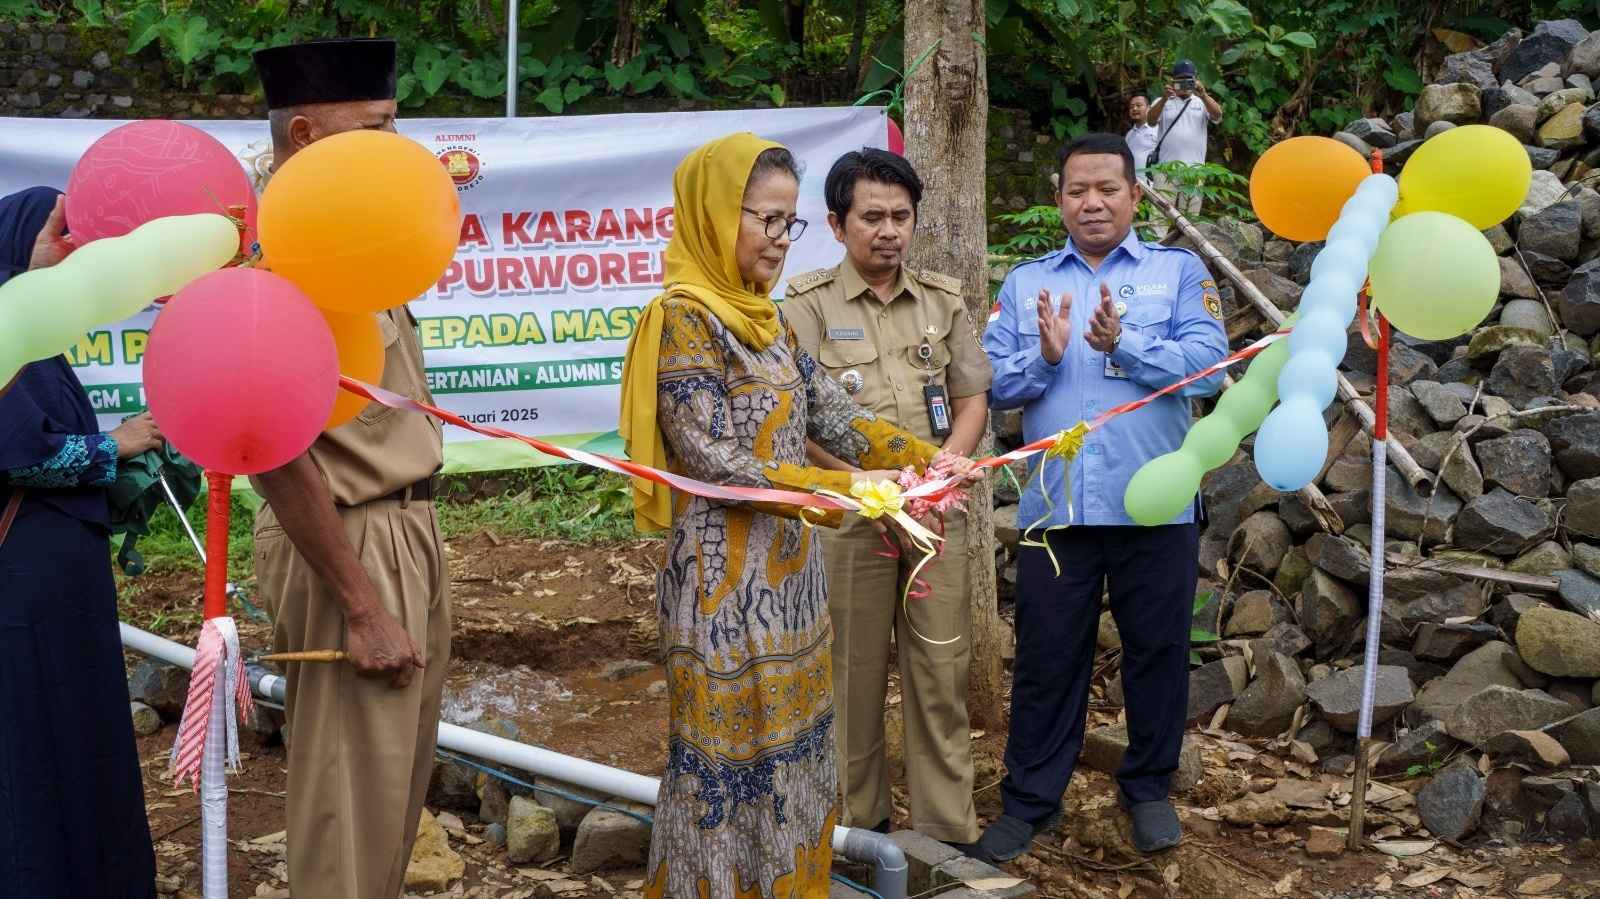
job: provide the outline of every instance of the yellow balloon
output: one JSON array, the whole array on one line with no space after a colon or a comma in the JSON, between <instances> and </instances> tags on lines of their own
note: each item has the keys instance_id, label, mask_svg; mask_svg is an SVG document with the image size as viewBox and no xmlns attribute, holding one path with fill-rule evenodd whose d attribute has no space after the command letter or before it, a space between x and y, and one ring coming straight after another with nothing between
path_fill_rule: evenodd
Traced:
<instances>
[{"instance_id":1,"label":"yellow balloon","mask_svg":"<svg viewBox=\"0 0 1600 899\"><path fill-rule=\"evenodd\" d=\"M1334 139L1301 135L1273 145L1258 160L1250 175L1250 196L1253 209L1263 225L1281 238L1300 242L1323 240L1337 220L1344 204L1355 192L1361 181L1371 173L1370 164L1355 150Z\"/></svg>"},{"instance_id":2,"label":"yellow balloon","mask_svg":"<svg viewBox=\"0 0 1600 899\"><path fill-rule=\"evenodd\" d=\"M1522 205L1530 186L1532 169L1527 152L1518 140L1500 128L1486 125L1468 125L1451 129L1425 141L1406 162L1398 180L1399 200L1394 212L1395 219L1421 211L1444 212L1462 219L1481 231L1503 222Z\"/></svg>"}]
</instances>

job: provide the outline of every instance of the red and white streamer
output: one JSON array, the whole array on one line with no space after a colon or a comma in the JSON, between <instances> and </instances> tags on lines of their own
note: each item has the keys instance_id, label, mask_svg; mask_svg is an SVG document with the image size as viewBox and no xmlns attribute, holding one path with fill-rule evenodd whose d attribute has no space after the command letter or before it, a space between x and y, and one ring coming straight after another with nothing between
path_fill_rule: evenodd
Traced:
<instances>
[{"instance_id":1,"label":"red and white streamer","mask_svg":"<svg viewBox=\"0 0 1600 899\"><path fill-rule=\"evenodd\" d=\"M239 770L238 722L253 713L253 700L245 673L235 624L229 616L206 619L200 634L189 689L171 759L177 786L188 778L200 794L202 837L202 893L205 899L227 899L226 772Z\"/></svg>"}]
</instances>

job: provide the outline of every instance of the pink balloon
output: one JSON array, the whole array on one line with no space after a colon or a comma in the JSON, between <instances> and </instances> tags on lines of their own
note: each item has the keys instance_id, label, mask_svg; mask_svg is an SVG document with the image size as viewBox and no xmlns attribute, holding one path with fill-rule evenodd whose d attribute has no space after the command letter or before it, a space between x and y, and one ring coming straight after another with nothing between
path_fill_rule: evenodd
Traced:
<instances>
[{"instance_id":1,"label":"pink balloon","mask_svg":"<svg viewBox=\"0 0 1600 899\"><path fill-rule=\"evenodd\" d=\"M157 318L149 338L142 371L150 410L164 435L181 452L208 470L251 475L283 466L305 451L321 432L335 401L339 371L336 345L323 316L289 280L259 269L229 268L196 279L176 294Z\"/></svg>"},{"instance_id":2,"label":"pink balloon","mask_svg":"<svg viewBox=\"0 0 1600 899\"><path fill-rule=\"evenodd\" d=\"M886 116L887 124L887 148L890 152L904 156L904 135L899 125L892 117Z\"/></svg>"},{"instance_id":3,"label":"pink balloon","mask_svg":"<svg viewBox=\"0 0 1600 899\"><path fill-rule=\"evenodd\" d=\"M81 243L105 237L121 236L156 218L209 212L236 216L241 206L247 228L241 245L248 248L255 240L257 202L253 187L240 162L221 142L197 128L173 121L147 120L121 125L94 142L75 166L67 186L66 214L69 230Z\"/></svg>"}]
</instances>

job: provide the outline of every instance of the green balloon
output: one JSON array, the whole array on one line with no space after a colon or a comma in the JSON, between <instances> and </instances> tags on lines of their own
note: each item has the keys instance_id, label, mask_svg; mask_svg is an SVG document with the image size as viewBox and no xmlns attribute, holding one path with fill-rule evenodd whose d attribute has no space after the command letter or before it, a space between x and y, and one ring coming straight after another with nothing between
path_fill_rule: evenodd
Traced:
<instances>
[{"instance_id":1,"label":"green balloon","mask_svg":"<svg viewBox=\"0 0 1600 899\"><path fill-rule=\"evenodd\" d=\"M1125 495L1125 509L1135 522L1143 526L1155 526L1168 523L1185 509L1193 499L1205 472L1193 453L1180 450L1152 459L1139 469L1129 483Z\"/></svg>"},{"instance_id":2,"label":"green balloon","mask_svg":"<svg viewBox=\"0 0 1600 899\"><path fill-rule=\"evenodd\" d=\"M1198 490L1205 473L1229 461L1244 437L1258 429L1277 401L1277 379L1288 358L1288 342L1285 337L1255 356L1241 379L1223 393L1212 413L1193 424L1179 449L1150 460L1137 471L1125 491L1124 506L1130 518L1144 527L1168 523L1185 509ZM1284 321L1284 327L1292 327L1296 317L1292 315Z\"/></svg>"},{"instance_id":3,"label":"green balloon","mask_svg":"<svg viewBox=\"0 0 1600 899\"><path fill-rule=\"evenodd\" d=\"M97 240L79 248L55 266L21 274L0 287L0 385L10 380L23 365L68 351L90 328L131 317L157 298L174 294L189 282L230 262L239 250L239 230L229 219L215 213L154 219L124 236Z\"/></svg>"},{"instance_id":4,"label":"green balloon","mask_svg":"<svg viewBox=\"0 0 1600 899\"><path fill-rule=\"evenodd\" d=\"M1231 422L1222 416L1213 414L1199 420L1192 425L1183 443L1183 451L1193 456L1201 467L1202 472L1221 466L1232 456L1240 441Z\"/></svg>"},{"instance_id":5,"label":"green balloon","mask_svg":"<svg viewBox=\"0 0 1600 899\"><path fill-rule=\"evenodd\" d=\"M1500 290L1500 263L1489 241L1471 224L1447 212L1417 212L1395 220L1384 230L1369 267L1372 303L1396 328L1412 336L1430 340L1446 340L1466 333L1481 323L1491 311Z\"/></svg>"}]
</instances>

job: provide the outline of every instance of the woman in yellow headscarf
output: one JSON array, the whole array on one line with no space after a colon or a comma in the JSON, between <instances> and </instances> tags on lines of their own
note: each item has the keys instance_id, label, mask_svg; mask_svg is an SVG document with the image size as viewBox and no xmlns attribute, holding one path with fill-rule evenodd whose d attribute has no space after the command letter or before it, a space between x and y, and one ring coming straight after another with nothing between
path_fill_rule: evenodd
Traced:
<instances>
[{"instance_id":1,"label":"woman in yellow headscarf","mask_svg":"<svg viewBox=\"0 0 1600 899\"><path fill-rule=\"evenodd\" d=\"M668 765L655 815L646 896L715 899L822 897L828 893L837 795L829 646L831 637L822 564L813 533L796 507L739 505L668 493L667 488L635 480L636 525L642 530L672 529L658 586L658 611L671 697ZM800 349L769 295L791 243L806 225L795 218L799 171L789 150L749 134L734 134L699 147L681 163L675 175L675 230L666 254L666 291L647 306L627 352L620 428L631 459L718 484L848 491L853 480L892 478L902 466L923 467L939 450L863 411ZM849 473L805 467L807 437L834 455L868 471ZM812 513L811 522L837 526L840 515Z\"/></svg>"}]
</instances>

